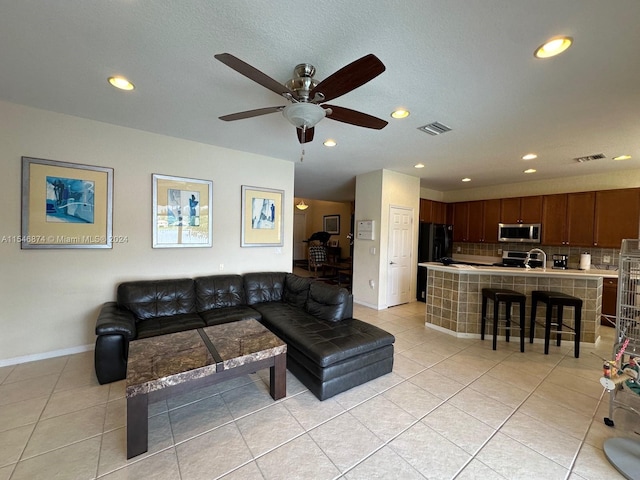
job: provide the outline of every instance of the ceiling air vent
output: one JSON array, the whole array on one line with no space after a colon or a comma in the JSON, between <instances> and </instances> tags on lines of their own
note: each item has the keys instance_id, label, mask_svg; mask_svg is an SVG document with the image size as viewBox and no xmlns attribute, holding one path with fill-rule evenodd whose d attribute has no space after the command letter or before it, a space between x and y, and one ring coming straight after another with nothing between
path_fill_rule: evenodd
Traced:
<instances>
[{"instance_id":1,"label":"ceiling air vent","mask_svg":"<svg viewBox=\"0 0 640 480\"><path fill-rule=\"evenodd\" d=\"M573 160L579 163L583 163L586 162L605 158L605 154L599 153L601 154L596 154L588 156L574 158Z\"/></svg>"},{"instance_id":2,"label":"ceiling air vent","mask_svg":"<svg viewBox=\"0 0 640 480\"><path fill-rule=\"evenodd\" d=\"M434 122L417 128L419 130L434 136L451 131L451 128L445 125L438 122Z\"/></svg>"}]
</instances>

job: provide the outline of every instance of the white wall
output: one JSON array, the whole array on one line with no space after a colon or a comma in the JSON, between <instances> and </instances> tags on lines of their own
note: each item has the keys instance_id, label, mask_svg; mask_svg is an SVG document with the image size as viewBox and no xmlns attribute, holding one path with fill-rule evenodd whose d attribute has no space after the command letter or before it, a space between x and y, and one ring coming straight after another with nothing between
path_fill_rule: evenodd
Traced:
<instances>
[{"instance_id":1,"label":"white wall","mask_svg":"<svg viewBox=\"0 0 640 480\"><path fill-rule=\"evenodd\" d=\"M525 182L488 187L482 187L444 192L441 199L436 198L426 189L421 189L421 198L443 201L448 203L453 202L500 198L575 192L630 188L640 187L640 169L630 169L630 170L610 172L605 173Z\"/></svg>"},{"instance_id":2,"label":"white wall","mask_svg":"<svg viewBox=\"0 0 640 480\"><path fill-rule=\"evenodd\" d=\"M356 207L355 211L356 229L358 220L375 220L375 235L373 241L355 239L354 246L353 293L355 302L379 309L387 308L388 243L390 206L412 208L414 221L413 242L413 257L417 258L417 225L419 217L420 182L419 178L387 170L382 170L356 176ZM415 299L415 280L417 273L417 262L412 266L411 299ZM369 286L370 279L374 281L374 287ZM375 248L375 254L371 254L371 247Z\"/></svg>"},{"instance_id":3,"label":"white wall","mask_svg":"<svg viewBox=\"0 0 640 480\"><path fill-rule=\"evenodd\" d=\"M220 273L219 265L224 264L224 273L243 273L251 271L292 271L292 249L294 162L240 152L7 103L0 101L0 164L2 168L0 187L3 202L0 229L0 252L2 271L0 278L0 365L84 349L94 343L95 320L101 303L115 299L115 286L124 280L185 277ZM128 243L114 244L113 249L65 249L23 250L9 239L21 233L21 156L40 158L114 168L114 199L113 234L128 237ZM213 248L152 249L152 173L213 180ZM241 248L241 184L284 190L284 247Z\"/></svg>"}]
</instances>

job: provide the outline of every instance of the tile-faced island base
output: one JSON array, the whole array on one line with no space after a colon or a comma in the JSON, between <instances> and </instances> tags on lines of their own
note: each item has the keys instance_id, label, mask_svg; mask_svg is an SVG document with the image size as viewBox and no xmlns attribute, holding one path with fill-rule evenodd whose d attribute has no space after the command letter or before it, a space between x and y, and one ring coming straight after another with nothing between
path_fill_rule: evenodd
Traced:
<instances>
[{"instance_id":1,"label":"tile-faced island base","mask_svg":"<svg viewBox=\"0 0 640 480\"><path fill-rule=\"evenodd\" d=\"M599 337L599 331L602 301L603 277L578 273L574 275L540 270L526 271L514 268L508 269L468 269L449 267L437 264L427 264L427 276L426 325L459 337L480 338L482 292L482 288L502 288L515 290L527 295L526 312L526 327L528 336L531 307L531 292L535 290L558 291L583 299L581 343L594 345ZM562 322L573 327L574 314L572 308L565 308ZM538 304L537 321L544 321L544 304ZM545 328L538 326L535 330L536 339L543 341ZM498 334L504 338L505 331L503 322ZM563 340L573 341L572 337L563 334Z\"/></svg>"},{"instance_id":2,"label":"tile-faced island base","mask_svg":"<svg viewBox=\"0 0 640 480\"><path fill-rule=\"evenodd\" d=\"M138 340L131 342L129 352L126 393L127 403L127 459L131 458L147 451L148 439L148 404L162 399L266 368L270 368L270 394L275 401L286 396L286 344L254 319L235 322Z\"/></svg>"}]
</instances>

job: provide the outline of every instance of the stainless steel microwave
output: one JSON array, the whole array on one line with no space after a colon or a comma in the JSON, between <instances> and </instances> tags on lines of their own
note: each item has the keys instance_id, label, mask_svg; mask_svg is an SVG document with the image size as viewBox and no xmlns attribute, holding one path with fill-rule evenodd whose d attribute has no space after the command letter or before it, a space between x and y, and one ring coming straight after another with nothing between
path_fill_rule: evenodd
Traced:
<instances>
[{"instance_id":1,"label":"stainless steel microwave","mask_svg":"<svg viewBox=\"0 0 640 480\"><path fill-rule=\"evenodd\" d=\"M516 242L537 243L541 243L541 224L507 224L499 223L498 228L498 242Z\"/></svg>"}]
</instances>

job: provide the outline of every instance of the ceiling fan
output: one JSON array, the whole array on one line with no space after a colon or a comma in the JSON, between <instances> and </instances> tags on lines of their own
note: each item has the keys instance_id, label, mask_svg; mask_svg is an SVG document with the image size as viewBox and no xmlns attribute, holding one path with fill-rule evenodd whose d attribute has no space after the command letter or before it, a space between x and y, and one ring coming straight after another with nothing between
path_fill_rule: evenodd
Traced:
<instances>
[{"instance_id":1,"label":"ceiling fan","mask_svg":"<svg viewBox=\"0 0 640 480\"><path fill-rule=\"evenodd\" d=\"M325 117L348 124L375 129L383 129L388 122L373 116L351 109L323 103L343 95L361 86L385 71L385 66L375 55L369 54L347 65L320 82L314 80L315 66L308 64L298 64L294 70L294 77L284 84L280 83L243 61L228 53L214 55L216 59L250 79L291 101L289 105L262 108L221 116L220 120L233 121L282 111L284 117L296 128L299 143L304 144L313 140L315 125Z\"/></svg>"}]
</instances>

